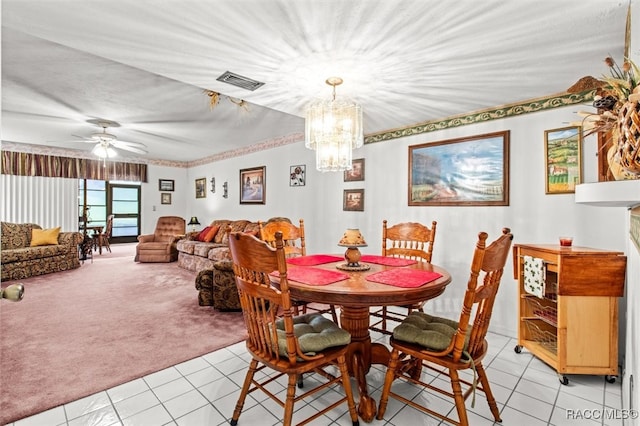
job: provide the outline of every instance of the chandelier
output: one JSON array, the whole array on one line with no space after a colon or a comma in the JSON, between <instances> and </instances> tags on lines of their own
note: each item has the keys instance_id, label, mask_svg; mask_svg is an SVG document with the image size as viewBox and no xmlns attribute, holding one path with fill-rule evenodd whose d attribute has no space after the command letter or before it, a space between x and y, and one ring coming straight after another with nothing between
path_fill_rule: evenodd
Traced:
<instances>
[{"instance_id":1,"label":"chandelier","mask_svg":"<svg viewBox=\"0 0 640 426\"><path fill-rule=\"evenodd\" d=\"M305 130L305 146L316 151L316 169L323 172L350 170L352 166L352 150L361 147L363 143L363 115L360 105L346 100L336 100L336 87L344 82L340 77L329 77L325 83L333 87L333 96L331 100L322 100L314 102L309 105L306 113Z\"/></svg>"}]
</instances>

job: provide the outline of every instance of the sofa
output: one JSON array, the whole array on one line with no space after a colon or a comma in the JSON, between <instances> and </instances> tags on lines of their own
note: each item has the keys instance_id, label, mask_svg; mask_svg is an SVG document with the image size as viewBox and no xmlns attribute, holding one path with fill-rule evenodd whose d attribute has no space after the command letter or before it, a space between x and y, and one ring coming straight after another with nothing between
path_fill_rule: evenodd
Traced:
<instances>
[{"instance_id":1,"label":"sofa","mask_svg":"<svg viewBox=\"0 0 640 426\"><path fill-rule=\"evenodd\" d=\"M213 269L206 269L199 272L196 278L195 286L198 291L198 302L200 306L212 306L216 309L222 311L234 311L241 310L241 306L239 297L236 286L232 262L227 260L215 262Z\"/></svg>"},{"instance_id":2,"label":"sofa","mask_svg":"<svg viewBox=\"0 0 640 426\"><path fill-rule=\"evenodd\" d=\"M220 311L240 310L241 308L234 277L230 252L228 244L228 228L231 227L231 232L247 232L259 237L260 222L253 222L246 220L214 220L208 227L217 228L210 241L198 241L198 236L206 231L188 233L187 237L177 242L178 258L178 266L198 273L195 282L195 286L198 291L198 301L200 306L212 306ZM279 217L273 217L266 221L265 224L274 221L291 221L287 218Z\"/></svg>"},{"instance_id":3,"label":"sofa","mask_svg":"<svg viewBox=\"0 0 640 426\"><path fill-rule=\"evenodd\" d=\"M17 280L34 276L78 268L80 265L78 244L83 241L83 234L79 232L60 232L53 230L43 230L41 226L31 223L24 223L20 224L7 222L1 222L1 246L0 257L1 281ZM51 241L41 240L42 245L31 246L33 230L40 230L35 234L38 240L42 239L41 235L53 236ZM55 237L57 232L57 242Z\"/></svg>"},{"instance_id":4,"label":"sofa","mask_svg":"<svg viewBox=\"0 0 640 426\"><path fill-rule=\"evenodd\" d=\"M230 261L231 257L228 244L228 237L227 230L230 225L232 232L246 232L258 236L259 230L259 223L246 220L226 220L222 219L212 221L209 227L216 227L215 232L210 241L202 241L196 240L200 232L192 232L187 234L187 237L177 242L178 260L178 266L191 271L198 272L205 270L213 270L215 262L224 261Z\"/></svg>"}]
</instances>

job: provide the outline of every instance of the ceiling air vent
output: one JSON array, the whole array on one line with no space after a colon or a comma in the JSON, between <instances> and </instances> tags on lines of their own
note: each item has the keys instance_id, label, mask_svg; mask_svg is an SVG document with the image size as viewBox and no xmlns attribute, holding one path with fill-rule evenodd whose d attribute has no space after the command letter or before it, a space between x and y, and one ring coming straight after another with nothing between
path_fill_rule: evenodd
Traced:
<instances>
[{"instance_id":1,"label":"ceiling air vent","mask_svg":"<svg viewBox=\"0 0 640 426\"><path fill-rule=\"evenodd\" d=\"M217 78L217 80L223 82L248 90L253 91L265 84L265 83L250 79L228 71L227 71Z\"/></svg>"}]
</instances>

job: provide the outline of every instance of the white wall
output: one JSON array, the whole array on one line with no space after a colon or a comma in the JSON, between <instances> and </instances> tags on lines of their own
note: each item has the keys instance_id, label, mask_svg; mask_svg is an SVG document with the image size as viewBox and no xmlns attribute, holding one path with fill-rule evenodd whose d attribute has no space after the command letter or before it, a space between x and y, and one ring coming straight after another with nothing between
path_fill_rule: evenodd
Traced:
<instances>
[{"instance_id":1,"label":"white wall","mask_svg":"<svg viewBox=\"0 0 640 426\"><path fill-rule=\"evenodd\" d=\"M638 381L640 377L640 366L638 354L638 350L640 346L639 336L640 332L640 315L638 311L640 306L640 252L629 238L628 244L627 280L626 287L626 297L628 309L625 316L620 320L626 324L626 345L623 384L623 406L626 408L640 409L640 393L638 390ZM636 426L640 424L640 420L636 418L631 420L631 425ZM631 382L632 376L634 384L632 389Z\"/></svg>"},{"instance_id":2,"label":"white wall","mask_svg":"<svg viewBox=\"0 0 640 426\"><path fill-rule=\"evenodd\" d=\"M381 226L383 218L393 223L402 221L439 222L433 260L451 272L453 281L443 296L428 303L431 310L442 315L454 315L459 312L473 250L478 232L487 230L492 238L499 234L502 227L511 227L516 243L556 243L559 235L574 235L574 244L614 250L626 250L626 237L623 228L609 225L624 222L626 213L624 209L601 209L575 204L573 194L545 195L544 146L544 131L565 126L576 119L574 112L579 106L553 110L367 145L354 152L354 158L365 158L365 182L343 182L343 173L320 173L315 170L314 152L306 149L303 142L193 168L188 170L187 216L197 215L202 223L223 218L267 219L273 216L286 216L294 220L304 218L306 226L308 252L340 253L344 251L335 244L347 227L359 227L369 244L362 253L380 254ZM408 146L417 144L510 129L511 136L510 183L510 205L505 207L428 207L408 206ZM492 331L517 336L517 294L510 257L492 320ZM239 205L239 169L266 165L266 205ZM345 188L365 188L365 212L346 212L342 210L342 195ZM585 181L597 181L595 138L585 141L584 158ZM193 187L195 178L206 177L208 183L214 175L218 186L215 194L208 193L205 199L195 199ZM289 187L289 166L298 164L307 164L307 182L305 187ZM226 180L229 184L229 199L223 199L221 185Z\"/></svg>"},{"instance_id":3,"label":"white wall","mask_svg":"<svg viewBox=\"0 0 640 426\"><path fill-rule=\"evenodd\" d=\"M188 190L190 187L187 180L187 168L178 168L149 164L147 170L147 176L148 182L142 184L141 191L141 234L150 234L154 232L157 220L161 216L178 216L185 217L188 223L189 217L188 204L187 200L193 196ZM171 194L172 201L171 205L161 204L161 193L164 192L159 190L159 179L163 179L174 180L174 190Z\"/></svg>"}]
</instances>

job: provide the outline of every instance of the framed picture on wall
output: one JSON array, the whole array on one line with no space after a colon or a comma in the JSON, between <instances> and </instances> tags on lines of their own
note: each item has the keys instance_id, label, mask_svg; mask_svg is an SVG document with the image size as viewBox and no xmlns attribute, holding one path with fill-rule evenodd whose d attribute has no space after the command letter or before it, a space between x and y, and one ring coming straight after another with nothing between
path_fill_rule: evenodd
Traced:
<instances>
[{"instance_id":1,"label":"framed picture on wall","mask_svg":"<svg viewBox=\"0 0 640 426\"><path fill-rule=\"evenodd\" d=\"M171 193L161 193L161 204L165 204L170 205L172 200Z\"/></svg>"},{"instance_id":2,"label":"framed picture on wall","mask_svg":"<svg viewBox=\"0 0 640 426\"><path fill-rule=\"evenodd\" d=\"M365 159L364 158L360 159L354 159L352 162L352 170L344 170L344 182L355 181L364 181L365 165Z\"/></svg>"},{"instance_id":3,"label":"framed picture on wall","mask_svg":"<svg viewBox=\"0 0 640 426\"><path fill-rule=\"evenodd\" d=\"M343 195L343 211L364 211L364 189L345 189Z\"/></svg>"},{"instance_id":4,"label":"framed picture on wall","mask_svg":"<svg viewBox=\"0 0 640 426\"><path fill-rule=\"evenodd\" d=\"M546 194L553 194L574 193L576 185L582 182L582 164L581 157L582 135L582 128L579 126L572 126L545 131L545 139L544 143L545 157L545 190Z\"/></svg>"},{"instance_id":5,"label":"framed picture on wall","mask_svg":"<svg viewBox=\"0 0 640 426\"><path fill-rule=\"evenodd\" d=\"M174 191L174 180L163 179L159 179L159 191Z\"/></svg>"},{"instance_id":6,"label":"framed picture on wall","mask_svg":"<svg viewBox=\"0 0 640 426\"><path fill-rule=\"evenodd\" d=\"M195 197L198 198L205 198L206 196L206 178L200 178L195 180Z\"/></svg>"},{"instance_id":7,"label":"framed picture on wall","mask_svg":"<svg viewBox=\"0 0 640 426\"><path fill-rule=\"evenodd\" d=\"M290 179L289 186L305 186L306 182L306 165L297 165L293 166L290 166Z\"/></svg>"},{"instance_id":8,"label":"framed picture on wall","mask_svg":"<svg viewBox=\"0 0 640 426\"><path fill-rule=\"evenodd\" d=\"M492 133L416 145L409 147L408 205L413 206L509 206L509 130Z\"/></svg>"},{"instance_id":9,"label":"framed picture on wall","mask_svg":"<svg viewBox=\"0 0 640 426\"><path fill-rule=\"evenodd\" d=\"M265 204L266 192L266 167L264 166L245 169L241 169L239 174L240 180L240 204Z\"/></svg>"}]
</instances>

